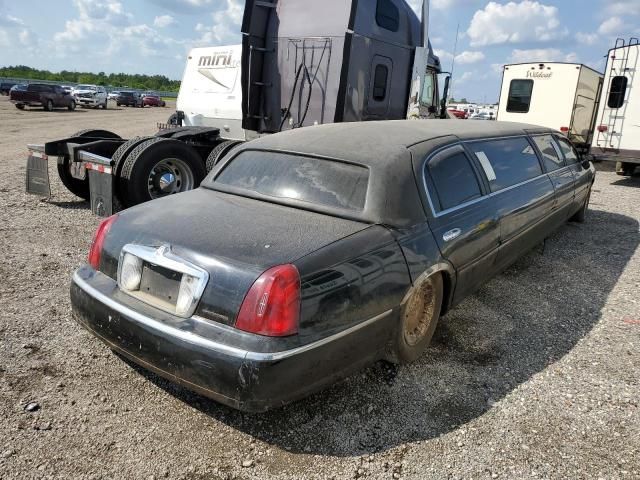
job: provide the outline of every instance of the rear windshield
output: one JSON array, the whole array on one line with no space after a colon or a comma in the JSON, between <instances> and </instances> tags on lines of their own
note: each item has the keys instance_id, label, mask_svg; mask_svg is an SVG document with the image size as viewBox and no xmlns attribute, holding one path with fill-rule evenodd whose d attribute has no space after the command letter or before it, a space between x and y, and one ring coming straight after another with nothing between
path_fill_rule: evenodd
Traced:
<instances>
[{"instance_id":1,"label":"rear windshield","mask_svg":"<svg viewBox=\"0 0 640 480\"><path fill-rule=\"evenodd\" d=\"M120 92L119 95L122 96L133 96L133 92Z\"/></svg>"},{"instance_id":2,"label":"rear windshield","mask_svg":"<svg viewBox=\"0 0 640 480\"><path fill-rule=\"evenodd\" d=\"M228 164L215 180L209 182L210 186L222 185L279 199L290 199L311 204L351 210L364 210L369 174L368 168L336 161L288 154L256 151L243 151Z\"/></svg>"}]
</instances>

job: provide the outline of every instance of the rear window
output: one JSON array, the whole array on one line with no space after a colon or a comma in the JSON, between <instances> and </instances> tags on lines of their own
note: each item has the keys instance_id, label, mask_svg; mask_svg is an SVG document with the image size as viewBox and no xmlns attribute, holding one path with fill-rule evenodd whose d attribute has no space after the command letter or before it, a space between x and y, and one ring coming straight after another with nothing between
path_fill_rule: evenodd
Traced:
<instances>
[{"instance_id":1,"label":"rear window","mask_svg":"<svg viewBox=\"0 0 640 480\"><path fill-rule=\"evenodd\" d=\"M480 197L481 192L477 177L467 157L463 152L456 151L435 156L428 164L428 169L436 190L440 206L438 210L443 211L457 206Z\"/></svg>"},{"instance_id":2,"label":"rear window","mask_svg":"<svg viewBox=\"0 0 640 480\"><path fill-rule=\"evenodd\" d=\"M494 192L542 175L542 169L534 149L527 139L523 137L491 140L468 144L476 156L487 177L492 192Z\"/></svg>"},{"instance_id":3,"label":"rear window","mask_svg":"<svg viewBox=\"0 0 640 480\"><path fill-rule=\"evenodd\" d=\"M335 161L279 153L255 151L244 151L231 161L215 179L214 184L228 186L282 200L289 199L318 205L351 210L364 210L369 174L368 169L364 167Z\"/></svg>"},{"instance_id":4,"label":"rear window","mask_svg":"<svg viewBox=\"0 0 640 480\"><path fill-rule=\"evenodd\" d=\"M507 105L507 112L516 113L527 113L529 110L531 101L533 86L533 80L521 80L517 79L511 81Z\"/></svg>"}]
</instances>

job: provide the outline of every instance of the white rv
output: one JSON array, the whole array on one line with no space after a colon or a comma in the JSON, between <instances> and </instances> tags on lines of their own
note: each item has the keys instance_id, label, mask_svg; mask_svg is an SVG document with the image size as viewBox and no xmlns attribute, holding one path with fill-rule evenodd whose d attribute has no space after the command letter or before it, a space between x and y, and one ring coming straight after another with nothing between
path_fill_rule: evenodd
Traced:
<instances>
[{"instance_id":1,"label":"white rv","mask_svg":"<svg viewBox=\"0 0 640 480\"><path fill-rule=\"evenodd\" d=\"M640 163L640 78L635 80L640 64L640 45L637 39L633 39L627 44L621 39L616 42L616 46L609 51L603 92L597 117L597 127L593 138L591 152L600 160L617 161L616 172L622 175L631 175Z\"/></svg>"},{"instance_id":2,"label":"white rv","mask_svg":"<svg viewBox=\"0 0 640 480\"><path fill-rule=\"evenodd\" d=\"M196 48L190 51L183 76L177 101L177 110L183 113L182 126L214 127L220 128L223 138L237 140L247 140L245 131L242 127L242 100L241 67L242 45Z\"/></svg>"},{"instance_id":3,"label":"white rv","mask_svg":"<svg viewBox=\"0 0 640 480\"><path fill-rule=\"evenodd\" d=\"M497 117L497 121L509 121L529 123L563 131L581 151L588 151L590 145L603 78L602 74L582 64L554 63L539 63L532 63L505 65Z\"/></svg>"}]
</instances>

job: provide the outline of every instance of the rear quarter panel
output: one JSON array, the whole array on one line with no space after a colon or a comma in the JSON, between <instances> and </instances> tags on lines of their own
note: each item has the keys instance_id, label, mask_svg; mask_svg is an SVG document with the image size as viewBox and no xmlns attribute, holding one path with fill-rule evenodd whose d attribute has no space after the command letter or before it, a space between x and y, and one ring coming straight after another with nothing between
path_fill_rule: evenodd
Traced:
<instances>
[{"instance_id":1,"label":"rear quarter panel","mask_svg":"<svg viewBox=\"0 0 640 480\"><path fill-rule=\"evenodd\" d=\"M338 332L391 310L397 312L404 296L411 286L411 281L404 256L400 247L389 230L381 226L373 225L368 228L327 246L294 262L301 275L302 296L300 336L304 338L304 343ZM386 339L374 339L372 346L382 343L386 343Z\"/></svg>"}]
</instances>

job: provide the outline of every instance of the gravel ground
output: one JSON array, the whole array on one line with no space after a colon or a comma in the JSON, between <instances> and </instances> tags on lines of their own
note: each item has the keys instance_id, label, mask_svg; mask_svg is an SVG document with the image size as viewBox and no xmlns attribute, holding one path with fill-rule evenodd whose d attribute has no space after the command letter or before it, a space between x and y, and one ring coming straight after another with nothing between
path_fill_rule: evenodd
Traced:
<instances>
[{"instance_id":1,"label":"gravel ground","mask_svg":"<svg viewBox=\"0 0 640 480\"><path fill-rule=\"evenodd\" d=\"M598 172L588 223L568 225L451 312L440 323L430 350L415 364L397 369L380 363L319 394L282 409L261 415L243 414L218 405L124 362L71 320L68 288L72 271L83 262L97 221L86 204L64 190L52 168L53 197L46 202L23 193L27 144L62 137L87 127L108 128L124 136L153 133L155 122L166 120L171 108L65 112L18 111L0 97L0 249L5 259L0 265L0 478L121 479L168 478L174 479L423 478L640 478L640 250L640 178L622 179L610 171Z\"/></svg>"}]
</instances>

